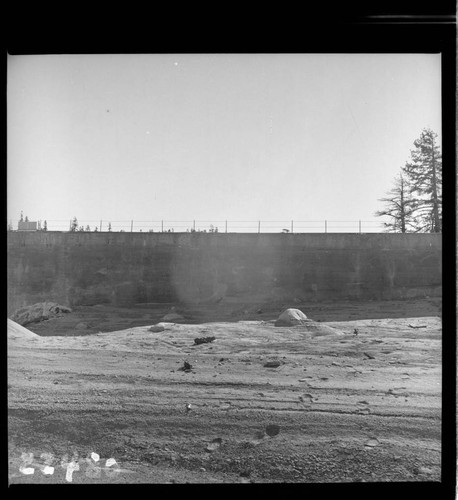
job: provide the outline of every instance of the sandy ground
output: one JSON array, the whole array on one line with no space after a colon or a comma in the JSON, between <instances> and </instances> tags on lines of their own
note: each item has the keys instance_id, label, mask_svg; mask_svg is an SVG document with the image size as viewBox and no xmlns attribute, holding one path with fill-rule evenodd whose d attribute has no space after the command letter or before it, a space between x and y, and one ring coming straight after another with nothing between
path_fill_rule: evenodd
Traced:
<instances>
[{"instance_id":1,"label":"sandy ground","mask_svg":"<svg viewBox=\"0 0 458 500\"><path fill-rule=\"evenodd\" d=\"M9 483L184 483L303 482L441 481L441 319L432 303L379 303L365 308L360 304L317 306L315 311L299 306L308 316L321 322L311 326L275 327L272 318L278 315L276 311L242 311L242 316L220 321L197 322L167 323L165 332L152 333L148 329L165 311L142 309L145 317L124 317L127 310L114 313L108 306L81 308L70 314L26 327L42 336L8 336L8 403ZM215 336L214 342L194 345L195 337ZM74 328L81 321L88 323L88 330ZM181 370L185 360L193 366L189 372ZM269 361L279 361L277 368L263 366ZM118 324L123 328L116 331L102 331ZM124 325L127 321L145 323L141 326ZM321 336L320 325L331 328Z\"/></svg>"}]
</instances>

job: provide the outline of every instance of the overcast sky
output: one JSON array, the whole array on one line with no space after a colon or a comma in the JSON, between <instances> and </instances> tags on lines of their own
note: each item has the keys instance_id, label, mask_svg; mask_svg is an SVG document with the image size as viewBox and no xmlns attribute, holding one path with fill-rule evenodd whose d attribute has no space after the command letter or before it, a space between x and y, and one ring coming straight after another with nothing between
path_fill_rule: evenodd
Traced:
<instances>
[{"instance_id":1,"label":"overcast sky","mask_svg":"<svg viewBox=\"0 0 458 500\"><path fill-rule=\"evenodd\" d=\"M16 228L21 209L31 220L67 221L75 215L79 221L166 220L174 221L205 220L376 220L373 213L382 206L378 200L386 194L424 126L441 135L440 54L201 54L155 54L151 55L75 55L9 56L7 82L7 215Z\"/></svg>"}]
</instances>

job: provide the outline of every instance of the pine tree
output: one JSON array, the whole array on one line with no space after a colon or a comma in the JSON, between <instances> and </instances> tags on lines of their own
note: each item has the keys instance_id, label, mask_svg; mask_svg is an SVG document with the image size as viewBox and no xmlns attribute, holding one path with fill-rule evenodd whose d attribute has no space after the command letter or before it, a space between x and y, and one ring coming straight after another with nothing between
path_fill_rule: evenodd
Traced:
<instances>
[{"instance_id":1,"label":"pine tree","mask_svg":"<svg viewBox=\"0 0 458 500\"><path fill-rule=\"evenodd\" d=\"M415 216L415 224L417 232L441 232L442 228L442 159L436 133L429 129L425 128L421 133L420 138L414 141L415 149L411 150L411 161L407 162L403 169L409 188L409 194L416 199Z\"/></svg>"},{"instance_id":2,"label":"pine tree","mask_svg":"<svg viewBox=\"0 0 458 500\"><path fill-rule=\"evenodd\" d=\"M386 232L399 232L404 233L410 231L416 231L416 225L413 215L416 208L416 200L411 197L406 181L402 173L394 179L394 186L391 190L387 192L387 197L379 199L386 205L384 209L376 212L375 216L381 217L385 216L390 217L388 221L383 223Z\"/></svg>"},{"instance_id":3,"label":"pine tree","mask_svg":"<svg viewBox=\"0 0 458 500\"><path fill-rule=\"evenodd\" d=\"M76 217L76 216L72 219L70 231L74 232L78 230L78 221Z\"/></svg>"}]
</instances>

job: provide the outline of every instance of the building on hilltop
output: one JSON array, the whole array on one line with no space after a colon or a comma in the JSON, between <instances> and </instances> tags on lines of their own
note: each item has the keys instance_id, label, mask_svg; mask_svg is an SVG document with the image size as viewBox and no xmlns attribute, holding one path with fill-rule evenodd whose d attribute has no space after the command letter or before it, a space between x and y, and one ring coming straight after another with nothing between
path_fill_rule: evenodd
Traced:
<instances>
[{"instance_id":1,"label":"building on hilltop","mask_svg":"<svg viewBox=\"0 0 458 500\"><path fill-rule=\"evenodd\" d=\"M36 231L38 230L36 221L19 221L18 224L18 231Z\"/></svg>"}]
</instances>

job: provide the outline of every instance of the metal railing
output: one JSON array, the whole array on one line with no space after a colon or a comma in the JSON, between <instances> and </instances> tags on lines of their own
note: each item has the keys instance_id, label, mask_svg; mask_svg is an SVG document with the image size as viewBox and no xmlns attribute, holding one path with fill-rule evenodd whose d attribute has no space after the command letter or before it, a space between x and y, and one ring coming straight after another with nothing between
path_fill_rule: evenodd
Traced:
<instances>
[{"instance_id":1,"label":"metal railing","mask_svg":"<svg viewBox=\"0 0 458 500\"><path fill-rule=\"evenodd\" d=\"M178 221L162 220L77 220L75 228L74 220L46 220L46 224L44 220L39 221L38 227L43 230L45 226L48 231L56 231L67 232L71 231L104 232L177 232L181 233L192 232L227 233L337 233L377 233L384 232L384 226L381 220L364 221L360 220L343 221L329 220L309 221L297 220L269 221L265 220L249 221L211 220L213 221L197 220ZM14 227L10 220L8 224L8 229L17 230L18 223Z\"/></svg>"}]
</instances>

